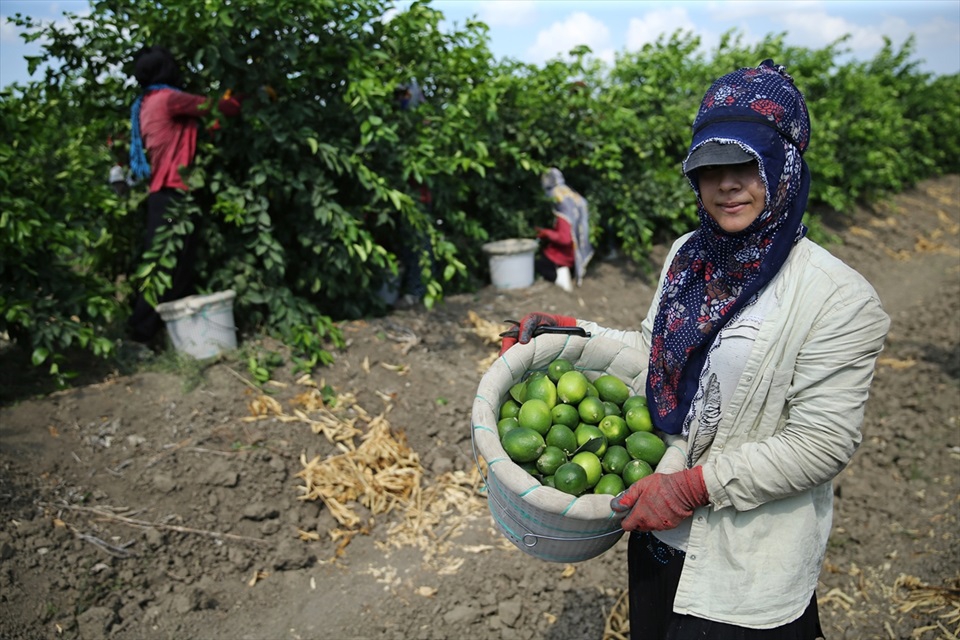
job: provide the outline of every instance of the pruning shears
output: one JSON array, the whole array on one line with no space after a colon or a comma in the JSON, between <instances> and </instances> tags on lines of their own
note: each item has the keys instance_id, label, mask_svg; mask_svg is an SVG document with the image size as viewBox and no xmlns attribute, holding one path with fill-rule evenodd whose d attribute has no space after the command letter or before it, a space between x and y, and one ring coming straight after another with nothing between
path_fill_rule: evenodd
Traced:
<instances>
[{"instance_id":1,"label":"pruning shears","mask_svg":"<svg viewBox=\"0 0 960 640\"><path fill-rule=\"evenodd\" d=\"M533 338L543 334L564 334L588 338L592 335L582 327L565 327L546 325L539 325L534 329ZM508 319L503 321L513 325L510 329L499 334L500 338L511 338L518 339L519 335L519 321Z\"/></svg>"}]
</instances>

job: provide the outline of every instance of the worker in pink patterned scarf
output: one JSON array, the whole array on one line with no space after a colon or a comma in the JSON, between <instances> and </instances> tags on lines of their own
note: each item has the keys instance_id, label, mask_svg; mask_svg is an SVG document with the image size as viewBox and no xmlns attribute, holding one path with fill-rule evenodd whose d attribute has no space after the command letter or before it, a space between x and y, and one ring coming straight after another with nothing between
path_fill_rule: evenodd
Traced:
<instances>
[{"instance_id":1,"label":"worker in pink patterned scarf","mask_svg":"<svg viewBox=\"0 0 960 640\"><path fill-rule=\"evenodd\" d=\"M541 177L541 185L552 204L555 220L553 228L537 229L537 237L546 241L541 254L535 262L535 272L548 281L553 282L568 292L572 292L574 280L579 287L594 252L589 237L589 214L586 200L578 193L566 184L563 174L556 168L551 168Z\"/></svg>"}]
</instances>

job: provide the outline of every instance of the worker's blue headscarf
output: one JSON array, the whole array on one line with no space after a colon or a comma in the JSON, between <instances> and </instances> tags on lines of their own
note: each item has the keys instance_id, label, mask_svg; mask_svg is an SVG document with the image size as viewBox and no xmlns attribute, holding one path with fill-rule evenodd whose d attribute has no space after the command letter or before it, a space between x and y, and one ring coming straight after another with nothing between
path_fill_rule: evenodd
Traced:
<instances>
[{"instance_id":1,"label":"worker's blue headscarf","mask_svg":"<svg viewBox=\"0 0 960 640\"><path fill-rule=\"evenodd\" d=\"M793 246L807 232L802 222L810 186L810 174L802 155L809 144L810 122L805 100L783 68L768 60L756 68L744 68L720 78L707 91L695 120L692 143L683 169L697 195L700 226L677 252L667 272L654 323L646 395L655 427L667 433L676 434L682 432L712 343L720 329L744 307L780 270ZM765 209L747 229L733 234L723 231L704 208L696 172L706 156L723 155L725 145L737 145L732 155L756 159L766 190Z\"/></svg>"}]
</instances>

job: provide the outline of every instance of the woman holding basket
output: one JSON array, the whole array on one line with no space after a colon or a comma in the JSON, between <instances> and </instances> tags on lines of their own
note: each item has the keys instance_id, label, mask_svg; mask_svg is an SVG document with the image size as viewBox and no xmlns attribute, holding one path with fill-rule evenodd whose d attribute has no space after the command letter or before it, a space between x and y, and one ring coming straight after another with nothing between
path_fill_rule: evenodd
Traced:
<instances>
[{"instance_id":1,"label":"woman holding basket","mask_svg":"<svg viewBox=\"0 0 960 640\"><path fill-rule=\"evenodd\" d=\"M505 338L502 351L531 339L538 325L582 326L596 336L617 339L649 356L645 391L655 428L670 446L656 470L613 499L610 507L626 514L621 525L628 530L631 636L643 640L703 638L811 640L822 636L815 593L832 521L832 479L846 466L861 441L860 428L876 361L890 323L873 288L855 271L806 238L803 220L811 178L803 155L809 144L810 122L804 98L784 69L768 59L756 68L741 68L714 81L701 102L683 169L697 197L700 227L676 241L666 260L655 297L639 331L617 331L569 317L532 312L522 319L516 338Z\"/></svg>"}]
</instances>

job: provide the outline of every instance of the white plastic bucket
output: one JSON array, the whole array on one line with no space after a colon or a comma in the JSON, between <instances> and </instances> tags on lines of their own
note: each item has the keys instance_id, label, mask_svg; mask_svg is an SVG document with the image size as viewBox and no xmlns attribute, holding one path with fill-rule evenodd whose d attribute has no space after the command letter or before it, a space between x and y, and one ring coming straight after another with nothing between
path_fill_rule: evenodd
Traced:
<instances>
[{"instance_id":1,"label":"white plastic bucket","mask_svg":"<svg viewBox=\"0 0 960 640\"><path fill-rule=\"evenodd\" d=\"M529 287L534 283L534 256L538 246L538 241L531 239L506 239L482 245L483 250L488 256L492 284L498 289L513 289Z\"/></svg>"},{"instance_id":2,"label":"white plastic bucket","mask_svg":"<svg viewBox=\"0 0 960 640\"><path fill-rule=\"evenodd\" d=\"M235 349L237 345L233 308L233 302L236 296L232 289L207 295L197 295L159 304L157 310L166 325L167 332L175 349L198 359L210 358L218 355L222 352Z\"/></svg>"}]
</instances>

